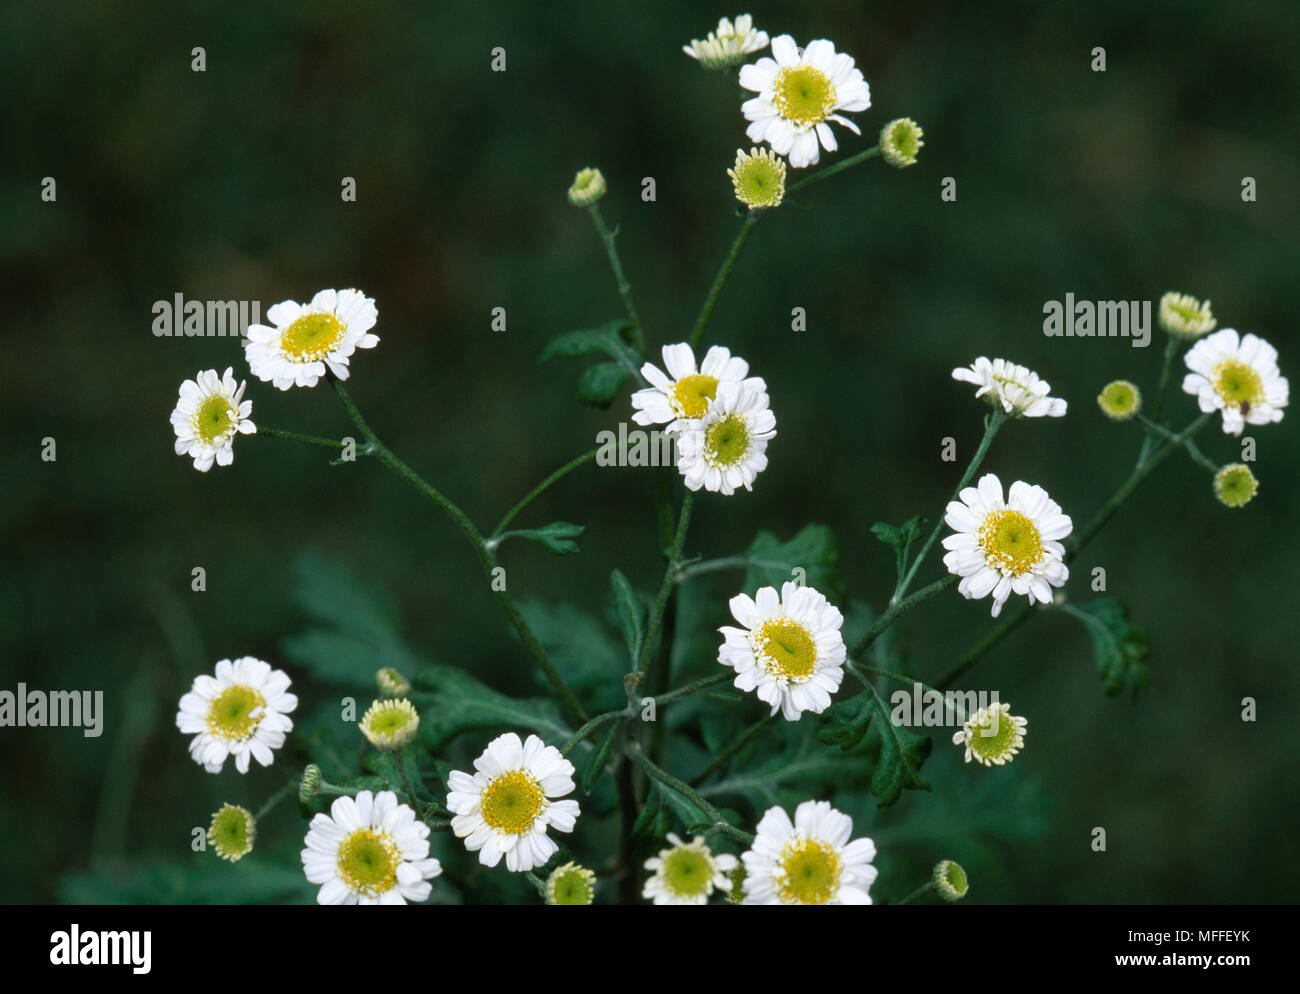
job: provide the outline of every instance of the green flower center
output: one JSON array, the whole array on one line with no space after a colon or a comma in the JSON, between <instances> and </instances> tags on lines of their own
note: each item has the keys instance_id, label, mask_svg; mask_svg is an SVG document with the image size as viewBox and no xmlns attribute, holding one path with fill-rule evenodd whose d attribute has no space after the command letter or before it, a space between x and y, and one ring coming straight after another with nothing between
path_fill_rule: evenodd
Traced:
<instances>
[{"instance_id":1,"label":"green flower center","mask_svg":"<svg viewBox=\"0 0 1300 994\"><path fill-rule=\"evenodd\" d=\"M693 897L710 892L712 882L713 872L710 861L698 848L680 847L673 850L664 860L662 870L663 878L669 890L674 894L681 897Z\"/></svg>"},{"instance_id":2,"label":"green flower center","mask_svg":"<svg viewBox=\"0 0 1300 994\"><path fill-rule=\"evenodd\" d=\"M749 207L766 207L779 205L783 200L785 176L783 166L764 155L757 155L745 159L733 174L733 185L738 198Z\"/></svg>"},{"instance_id":3,"label":"green flower center","mask_svg":"<svg viewBox=\"0 0 1300 994\"><path fill-rule=\"evenodd\" d=\"M968 888L968 879L964 870L959 864L947 860L943 874L944 879L956 894L964 895Z\"/></svg>"},{"instance_id":4,"label":"green flower center","mask_svg":"<svg viewBox=\"0 0 1300 994\"><path fill-rule=\"evenodd\" d=\"M252 814L242 807L226 804L214 816L208 834L208 840L221 858L236 861L252 849L254 830Z\"/></svg>"},{"instance_id":5,"label":"green flower center","mask_svg":"<svg viewBox=\"0 0 1300 994\"><path fill-rule=\"evenodd\" d=\"M1009 509L988 513L979 529L977 539L986 556L987 565L1007 575L1018 577L1030 571L1041 559L1043 548L1040 534L1034 523L1022 513Z\"/></svg>"},{"instance_id":6,"label":"green flower center","mask_svg":"<svg viewBox=\"0 0 1300 994\"><path fill-rule=\"evenodd\" d=\"M899 156L908 159L914 159L919 151L916 131L913 125L905 121L898 121L889 131L889 141Z\"/></svg>"},{"instance_id":7,"label":"green flower center","mask_svg":"<svg viewBox=\"0 0 1300 994\"><path fill-rule=\"evenodd\" d=\"M484 819L495 830L509 834L519 834L530 830L545 805L545 796L541 786L532 776L523 771L512 771L496 777L484 791L481 801L481 808Z\"/></svg>"},{"instance_id":8,"label":"green flower center","mask_svg":"<svg viewBox=\"0 0 1300 994\"><path fill-rule=\"evenodd\" d=\"M298 362L312 362L327 355L339 344L346 332L346 326L334 314L326 313L305 314L293 322L281 335L281 347L285 354Z\"/></svg>"},{"instance_id":9,"label":"green flower center","mask_svg":"<svg viewBox=\"0 0 1300 994\"><path fill-rule=\"evenodd\" d=\"M766 668L769 672L795 682L801 682L812 676L817 658L815 642L809 632L801 625L789 619L779 619L766 622L759 630L756 639L768 664Z\"/></svg>"},{"instance_id":10,"label":"green flower center","mask_svg":"<svg viewBox=\"0 0 1300 994\"><path fill-rule=\"evenodd\" d=\"M774 82L774 102L780 116L805 128L822 122L833 110L836 100L835 88L830 79L819 70L808 65L781 68Z\"/></svg>"},{"instance_id":11,"label":"green flower center","mask_svg":"<svg viewBox=\"0 0 1300 994\"><path fill-rule=\"evenodd\" d=\"M1251 471L1243 465L1222 469L1216 478L1217 493L1221 501L1229 507L1239 507L1250 501L1255 495L1258 489L1258 482Z\"/></svg>"},{"instance_id":12,"label":"green flower center","mask_svg":"<svg viewBox=\"0 0 1300 994\"><path fill-rule=\"evenodd\" d=\"M227 436L235 425L234 411L227 397L214 395L204 399L193 418L194 429L200 440L206 444L212 444L215 440Z\"/></svg>"},{"instance_id":13,"label":"green flower center","mask_svg":"<svg viewBox=\"0 0 1300 994\"><path fill-rule=\"evenodd\" d=\"M558 906L573 906L588 905L592 903L593 893L591 884L584 873L577 869L572 869L557 876L553 884L553 903Z\"/></svg>"},{"instance_id":14,"label":"green flower center","mask_svg":"<svg viewBox=\"0 0 1300 994\"><path fill-rule=\"evenodd\" d=\"M1257 372L1247 364L1234 360L1230 360L1221 364L1213 371L1215 376L1214 385L1216 390L1227 405L1241 407L1243 414L1248 411L1250 405L1259 403L1263 398L1263 384Z\"/></svg>"},{"instance_id":15,"label":"green flower center","mask_svg":"<svg viewBox=\"0 0 1300 994\"><path fill-rule=\"evenodd\" d=\"M222 691L210 704L207 717L207 727L212 734L228 741L243 741L250 737L261 720L266 700L260 692L246 685L233 685Z\"/></svg>"},{"instance_id":16,"label":"green flower center","mask_svg":"<svg viewBox=\"0 0 1300 994\"><path fill-rule=\"evenodd\" d=\"M1114 381L1106 386L1102 392L1102 401L1104 406L1113 413L1126 413L1134 407L1136 402L1136 394L1131 384L1123 381Z\"/></svg>"},{"instance_id":17,"label":"green flower center","mask_svg":"<svg viewBox=\"0 0 1300 994\"><path fill-rule=\"evenodd\" d=\"M749 452L750 436L748 425L740 415L730 414L709 426L706 432L705 445L705 458L712 466L732 466L742 461Z\"/></svg>"},{"instance_id":18,"label":"green flower center","mask_svg":"<svg viewBox=\"0 0 1300 994\"><path fill-rule=\"evenodd\" d=\"M1016 725L1011 716L998 709L990 709L985 715L976 715L976 720L972 722L969 746L972 752L984 760L992 760L1009 757L1013 752L1017 730Z\"/></svg>"},{"instance_id":19,"label":"green flower center","mask_svg":"<svg viewBox=\"0 0 1300 994\"><path fill-rule=\"evenodd\" d=\"M365 828L352 832L340 845L337 865L340 876L348 886L358 893L373 898L395 887L397 870L400 860L400 852L394 840L385 833L377 833L373 829Z\"/></svg>"},{"instance_id":20,"label":"green flower center","mask_svg":"<svg viewBox=\"0 0 1300 994\"><path fill-rule=\"evenodd\" d=\"M788 843L782 852L780 859L780 879L779 892L783 901L788 904L818 905L826 903L836 896L843 867L840 857L832 847L814 839L805 839Z\"/></svg>"},{"instance_id":21,"label":"green flower center","mask_svg":"<svg viewBox=\"0 0 1300 994\"><path fill-rule=\"evenodd\" d=\"M372 732L381 735L390 735L404 728L410 723L411 715L407 710L398 706L388 706L381 709L370 718L369 727Z\"/></svg>"},{"instance_id":22,"label":"green flower center","mask_svg":"<svg viewBox=\"0 0 1300 994\"><path fill-rule=\"evenodd\" d=\"M674 409L681 417L696 419L703 417L707 410L709 403L716 395L718 380L714 377L702 374L694 374L682 378L675 383L671 402Z\"/></svg>"}]
</instances>

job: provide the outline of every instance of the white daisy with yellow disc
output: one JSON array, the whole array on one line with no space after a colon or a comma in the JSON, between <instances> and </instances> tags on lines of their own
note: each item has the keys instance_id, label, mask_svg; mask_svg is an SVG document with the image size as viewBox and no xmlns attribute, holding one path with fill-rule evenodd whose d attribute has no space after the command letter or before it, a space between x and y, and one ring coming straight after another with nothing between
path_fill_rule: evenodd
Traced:
<instances>
[{"instance_id":1,"label":"white daisy with yellow disc","mask_svg":"<svg viewBox=\"0 0 1300 994\"><path fill-rule=\"evenodd\" d=\"M273 752L284 744L286 733L294 727L288 714L296 709L299 700L288 691L290 679L285 673L254 657L242 657L236 660L223 659L216 664L214 675L200 675L194 680L191 690L181 697L175 720L180 732L194 735L189 747L191 757L209 773L219 773L227 758L233 756L236 768L241 773L247 773L252 758L264 767L273 763Z\"/></svg>"},{"instance_id":2,"label":"white daisy with yellow disc","mask_svg":"<svg viewBox=\"0 0 1300 994\"><path fill-rule=\"evenodd\" d=\"M760 588L753 599L741 593L728 602L732 615L742 627L721 626L724 642L719 649L718 662L737 671L734 685L770 705L774 716L779 710L787 720L797 721L806 710L818 715L826 709L842 683L846 649L841 633L843 614L814 588L787 581L779 594L773 586Z\"/></svg>"},{"instance_id":3,"label":"white daisy with yellow disc","mask_svg":"<svg viewBox=\"0 0 1300 994\"><path fill-rule=\"evenodd\" d=\"M771 40L771 55L740 69L739 86L759 94L742 105L742 112L749 123L746 134L752 142L767 142L777 154L787 157L792 168L801 168L818 163L821 149L834 152L838 142L829 125L832 121L860 135L859 127L840 113L867 110L871 103L869 86L849 55L837 52L833 43L825 38L812 41L801 50L790 35L781 35Z\"/></svg>"},{"instance_id":4,"label":"white daisy with yellow disc","mask_svg":"<svg viewBox=\"0 0 1300 994\"><path fill-rule=\"evenodd\" d=\"M701 419L684 423L677 446L677 466L688 489L693 491L704 490L730 495L740 488L752 490L755 479L767 466L766 445L776 434L776 419L770 409L767 391L753 388L744 382L729 381L718 384L717 394Z\"/></svg>"},{"instance_id":5,"label":"white daisy with yellow disc","mask_svg":"<svg viewBox=\"0 0 1300 994\"><path fill-rule=\"evenodd\" d=\"M675 433L687 425L704 417L722 382L743 384L753 391L765 393L766 385L762 378L748 376L749 364L722 346L711 347L698 367L693 349L686 342L662 346L662 356L666 372L648 361L644 364L640 372L651 385L634 393L631 398L634 422L641 425L667 424L666 432Z\"/></svg>"},{"instance_id":6,"label":"white daisy with yellow disc","mask_svg":"<svg viewBox=\"0 0 1300 994\"><path fill-rule=\"evenodd\" d=\"M642 896L657 905L705 905L715 891L726 894L731 884L729 875L740 863L732 854L714 854L702 836L696 836L688 844L672 832L666 835L669 846L644 863L644 867L652 874L645 883Z\"/></svg>"},{"instance_id":7,"label":"white daisy with yellow disc","mask_svg":"<svg viewBox=\"0 0 1300 994\"><path fill-rule=\"evenodd\" d=\"M1223 432L1239 436L1246 424L1262 425L1281 421L1289 399L1289 381L1279 373L1276 349L1265 340L1252 334L1240 336L1236 329L1222 329L1197 342L1186 354L1185 362L1189 372L1182 383L1184 392L1196 396L1200 410L1205 413L1221 411Z\"/></svg>"},{"instance_id":8,"label":"white daisy with yellow disc","mask_svg":"<svg viewBox=\"0 0 1300 994\"><path fill-rule=\"evenodd\" d=\"M374 348L380 339L369 331L377 323L377 308L373 299L354 289L337 290L327 289L317 293L307 305L289 299L274 305L266 312L271 325L253 324L248 327L245 355L254 375L282 390L295 386L312 387L329 371L340 380L348 379L350 359L355 350Z\"/></svg>"},{"instance_id":9,"label":"white daisy with yellow disc","mask_svg":"<svg viewBox=\"0 0 1300 994\"><path fill-rule=\"evenodd\" d=\"M393 791L372 792L364 789L353 798L345 796L335 799L328 814L317 813L311 821L300 856L307 881L320 885L316 901L323 905L399 905L427 900L433 886L428 881L442 873L440 861L429 856L429 828L408 805L399 803Z\"/></svg>"},{"instance_id":10,"label":"white daisy with yellow disc","mask_svg":"<svg viewBox=\"0 0 1300 994\"><path fill-rule=\"evenodd\" d=\"M960 367L952 370L952 379L977 384L976 398L983 397L1008 414L1021 417L1063 417L1067 411L1067 401L1049 396L1050 384L1028 368L1000 358L991 360L981 355L968 367Z\"/></svg>"},{"instance_id":11,"label":"white daisy with yellow disc","mask_svg":"<svg viewBox=\"0 0 1300 994\"><path fill-rule=\"evenodd\" d=\"M470 852L478 852L481 865L495 867L504 856L509 871L525 872L545 864L559 847L547 834L548 829L571 833L580 811L576 800L557 800L574 791L574 767L556 748L546 745L536 734L523 741L513 732L496 737L474 763L475 774L452 770L448 779L447 807L454 813L450 828Z\"/></svg>"},{"instance_id":12,"label":"white daisy with yellow disc","mask_svg":"<svg viewBox=\"0 0 1300 994\"><path fill-rule=\"evenodd\" d=\"M176 436L175 452L180 455L192 457L194 468L205 473L215 464L228 467L233 461L233 440L236 434L254 434L257 428L251 420L252 402L242 400L247 382L234 380L232 368L228 367L220 377L214 369L199 372L194 380L184 380L179 390L179 399L170 419Z\"/></svg>"},{"instance_id":13,"label":"white daisy with yellow disc","mask_svg":"<svg viewBox=\"0 0 1300 994\"><path fill-rule=\"evenodd\" d=\"M824 801L805 801L798 806L793 823L782 807L770 807L758 824L752 849L741 856L746 873L743 885L746 904L827 905L871 905L869 890L878 873L872 862L876 852L873 841L866 837L851 841L853 820Z\"/></svg>"},{"instance_id":14,"label":"white daisy with yellow disc","mask_svg":"<svg viewBox=\"0 0 1300 994\"><path fill-rule=\"evenodd\" d=\"M957 590L968 599L979 599L993 594L992 616L996 618L1012 593L1028 597L1030 602L1048 603L1052 598L1051 587L1062 587L1069 577L1060 540L1071 534L1072 521L1042 487L1016 480L1011 486L1004 501L1002 484L995 474L985 474L975 487L961 489L958 500L948 503L944 521L955 531L943 540L944 548L950 550L943 560L950 572L962 578Z\"/></svg>"}]
</instances>

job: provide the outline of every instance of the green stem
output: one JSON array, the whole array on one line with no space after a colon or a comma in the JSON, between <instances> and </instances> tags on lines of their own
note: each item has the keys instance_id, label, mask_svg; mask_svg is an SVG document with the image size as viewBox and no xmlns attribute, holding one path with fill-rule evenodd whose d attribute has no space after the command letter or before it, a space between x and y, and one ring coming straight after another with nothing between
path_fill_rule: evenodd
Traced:
<instances>
[{"instance_id":1,"label":"green stem","mask_svg":"<svg viewBox=\"0 0 1300 994\"><path fill-rule=\"evenodd\" d=\"M1140 413L1136 418L1150 434L1182 446L1192 460L1213 473L1217 473L1220 467L1203 454L1191 438L1184 439L1181 443L1177 442L1177 435L1162 425L1152 422Z\"/></svg>"},{"instance_id":2,"label":"green stem","mask_svg":"<svg viewBox=\"0 0 1300 994\"><path fill-rule=\"evenodd\" d=\"M339 449L343 448L344 443L340 441L267 427L259 426L255 434L284 439L305 444Z\"/></svg>"},{"instance_id":3,"label":"green stem","mask_svg":"<svg viewBox=\"0 0 1300 994\"><path fill-rule=\"evenodd\" d=\"M640 651L636 669L638 677L644 673L660 633L665 608L674 586L674 578L679 565L693 506L694 493L687 490L683 498L676 531L657 597L651 612L649 623Z\"/></svg>"},{"instance_id":4,"label":"green stem","mask_svg":"<svg viewBox=\"0 0 1300 994\"><path fill-rule=\"evenodd\" d=\"M498 564L494 555L473 523L454 503L416 473L383 444L369 427L341 382L331 376L334 388L350 417L368 440L373 454L393 473L408 483L433 503L449 517L473 547L485 574L490 582ZM526 649L539 665L571 720L581 723L587 720L586 713L521 614L508 591L503 588L494 591L501 606Z\"/></svg>"},{"instance_id":5,"label":"green stem","mask_svg":"<svg viewBox=\"0 0 1300 994\"><path fill-rule=\"evenodd\" d=\"M594 459L601 449L597 447L573 459L552 473L530 491L508 511L493 531L490 540L498 538L505 529L524 508L548 488L575 469Z\"/></svg>"},{"instance_id":6,"label":"green stem","mask_svg":"<svg viewBox=\"0 0 1300 994\"><path fill-rule=\"evenodd\" d=\"M815 172L807 176L787 188L787 193L793 193L816 182L821 181L879 155L880 151L879 144Z\"/></svg>"},{"instance_id":7,"label":"green stem","mask_svg":"<svg viewBox=\"0 0 1300 994\"><path fill-rule=\"evenodd\" d=\"M917 604L933 596L941 591L958 582L960 578L954 575L948 575L915 592L911 596L896 601L880 616L863 637L852 649L851 656L855 658L865 651L871 644L885 632L897 617Z\"/></svg>"},{"instance_id":8,"label":"green stem","mask_svg":"<svg viewBox=\"0 0 1300 994\"><path fill-rule=\"evenodd\" d=\"M625 275L615 243L616 232L610 230L607 226L597 204L592 204L588 209L598 233L604 245L609 262L617 283L619 293L632 326L633 339L643 357L645 353L645 344L642 325L633 300L631 287Z\"/></svg>"},{"instance_id":9,"label":"green stem","mask_svg":"<svg viewBox=\"0 0 1300 994\"><path fill-rule=\"evenodd\" d=\"M896 903L896 906L906 905L930 892L934 890L933 882L929 882L918 888Z\"/></svg>"},{"instance_id":10,"label":"green stem","mask_svg":"<svg viewBox=\"0 0 1300 994\"><path fill-rule=\"evenodd\" d=\"M631 742L627 751L628 757L642 768L649 776L685 797L702 812L711 823L710 827L738 841L749 844L755 839L753 835L736 828L726 821L718 810L688 784L670 774L652 762L641 750L637 744Z\"/></svg>"},{"instance_id":11,"label":"green stem","mask_svg":"<svg viewBox=\"0 0 1300 994\"><path fill-rule=\"evenodd\" d=\"M698 679L673 690L654 697L656 708L664 704L677 700L693 696L709 688L734 679L734 672L723 672L712 676Z\"/></svg>"},{"instance_id":12,"label":"green stem","mask_svg":"<svg viewBox=\"0 0 1300 994\"><path fill-rule=\"evenodd\" d=\"M420 803L419 796L415 791L406 768L406 758L407 750L404 748L399 750L395 757L401 780L412 809L418 810Z\"/></svg>"},{"instance_id":13,"label":"green stem","mask_svg":"<svg viewBox=\"0 0 1300 994\"><path fill-rule=\"evenodd\" d=\"M623 710L606 712L591 718L561 746L560 752L567 756L580 743L604 725L614 720L631 718L634 714L629 707Z\"/></svg>"},{"instance_id":14,"label":"green stem","mask_svg":"<svg viewBox=\"0 0 1300 994\"><path fill-rule=\"evenodd\" d=\"M720 753L701 771L691 779L691 784L695 786L701 784L714 774L723 770L734 756L740 752L753 738L776 721L777 715L768 714L747 728L729 745Z\"/></svg>"},{"instance_id":15,"label":"green stem","mask_svg":"<svg viewBox=\"0 0 1300 994\"><path fill-rule=\"evenodd\" d=\"M1005 411L998 407L986 421L985 433L975 454L954 491L953 501L957 499L961 490L970 483L986 455L994 438L1008 417ZM900 600L905 594L917 571L937 539L944 525L944 516L942 512L925 543L906 573L900 580L891 599L891 604Z\"/></svg>"},{"instance_id":16,"label":"green stem","mask_svg":"<svg viewBox=\"0 0 1300 994\"><path fill-rule=\"evenodd\" d=\"M1156 393L1151 408L1151 421L1160 422L1166 397L1170 371L1174 359L1179 351L1181 344L1177 338L1170 336L1167 341L1163 356L1162 365ZM1141 447L1138 461L1140 465L1149 456L1154 443L1153 439L1145 438Z\"/></svg>"},{"instance_id":17,"label":"green stem","mask_svg":"<svg viewBox=\"0 0 1300 994\"><path fill-rule=\"evenodd\" d=\"M296 790L297 786L296 782L289 782L271 795L254 816L254 823L259 822L270 813L271 810L292 790Z\"/></svg>"},{"instance_id":18,"label":"green stem","mask_svg":"<svg viewBox=\"0 0 1300 994\"><path fill-rule=\"evenodd\" d=\"M731 247L718 272L692 329L689 339L689 344L693 350L697 350L704 332L710 320L719 298L731 276L738 259L763 212L750 210L746 215Z\"/></svg>"},{"instance_id":19,"label":"green stem","mask_svg":"<svg viewBox=\"0 0 1300 994\"><path fill-rule=\"evenodd\" d=\"M846 666L850 673L866 688L875 689L862 671L896 681L911 688L917 685L921 687L923 693L929 692L942 695L941 691L913 677L865 664L859 664L849 661ZM966 719L964 709L954 703L949 703L945 697L945 706L959 716L964 723Z\"/></svg>"}]
</instances>

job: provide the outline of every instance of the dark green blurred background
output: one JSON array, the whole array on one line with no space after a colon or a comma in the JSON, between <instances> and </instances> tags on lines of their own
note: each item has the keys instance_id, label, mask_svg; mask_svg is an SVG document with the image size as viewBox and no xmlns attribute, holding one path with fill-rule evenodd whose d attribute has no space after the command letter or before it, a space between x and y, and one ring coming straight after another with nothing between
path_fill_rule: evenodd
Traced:
<instances>
[{"instance_id":1,"label":"dark green blurred background","mask_svg":"<svg viewBox=\"0 0 1300 994\"><path fill-rule=\"evenodd\" d=\"M535 693L525 661L454 527L374 463L330 469L323 453L267 438L240 439L233 468L200 475L173 453L169 416L180 381L212 365L249 376L235 339L155 339L150 308L157 298L305 299L324 286L356 286L378 299L380 347L355 357L351 392L380 436L487 528L533 483L629 415L625 394L605 413L575 403L576 364L536 364L549 336L619 315L619 302L589 220L563 198L575 169L598 164L611 184L605 203L653 346L684 338L737 223L725 169L745 139L735 86L696 67L679 48L737 10L693 3L606 3L164 5L12 2L0 16L5 138L0 256L8 305L3 384L3 687L104 689L108 716L102 739L67 729L0 729L0 877L6 902L127 898L148 864L178 899L221 899L212 854L191 854L188 833L225 799L256 807L277 783L272 773L203 775L172 724L177 697L219 657L253 654L284 664L280 641L304 626L290 596L295 558L314 545L394 600L411 645L511 693ZM959 470L939 460L940 438L955 436L963 465L979 438L982 407L948 373L983 352L1031 365L1072 405L1065 420L1010 425L986 468L1043 484L1081 524L1130 469L1137 431L1104 421L1092 399L1115 376L1152 388L1163 341L1044 339L1041 306L1051 298L1156 299L1168 288L1210 297L1221 324L1268 337L1295 376L1300 34L1294 2L1072 4L765 3L750 10L769 33L831 38L862 67L874 94L861 139L839 132L845 154L868 146L885 120L909 114L926 130L920 165L898 173L875 161L826 183L762 222L715 316L708 340L728 344L766 378L780 427L755 493L699 500L687 553L734 555L762 528L787 538L810 520L836 529L849 595L881 607L893 585L892 553L868 533L872 522L939 512ZM1069 594L1087 600L1086 572L1099 564L1152 641L1153 692L1137 702L1102 697L1085 630L1057 612L1034 620L980 665L967 685L996 689L1030 720L1026 751L1008 770L966 769L941 732L925 772L935 785L860 825L881 848L879 895L898 897L943 855L967 862L975 900L994 902L1293 902L1300 877L1291 849L1297 826L1294 425L1292 414L1256 432L1261 493L1244 511L1219 507L1204 472L1177 454L1077 562ZM560 559L524 542L505 549L512 593L600 606L615 565L644 590L659 580L649 473L587 467L546 495L521 521L585 523L581 554ZM947 595L907 619L900 640L917 672L933 677L989 625L988 607ZM337 436L347 424L329 389L282 393L250 383L258 424ZM302 824L286 805L263 826L265 846L236 872L295 873ZM1237 445L1214 429L1203 445L1217 462L1236 459ZM717 577L717 626L740 577ZM286 882L275 899L311 900L311 888ZM1193 399L1175 395L1170 419L1190 420ZM357 178L358 203L340 202L340 177ZM941 177L957 177L958 202L940 203ZM1092 826L1108 828L1108 853L1089 850ZM57 204L39 200L43 176L58 179ZM1258 699L1259 722L1240 721L1242 697ZM492 47L507 49L508 72L489 72ZM1258 203L1240 201L1241 177L1257 179ZM207 568L207 593L189 591L193 566ZM657 179L657 203L639 200L641 177ZM39 460L42 437L57 438L58 462ZM495 306L508 308L508 332L489 331ZM790 332L793 306L807 308L808 331ZM1093 47L1106 47L1108 71L1089 70ZM206 47L207 72L190 71L194 45Z\"/></svg>"}]
</instances>

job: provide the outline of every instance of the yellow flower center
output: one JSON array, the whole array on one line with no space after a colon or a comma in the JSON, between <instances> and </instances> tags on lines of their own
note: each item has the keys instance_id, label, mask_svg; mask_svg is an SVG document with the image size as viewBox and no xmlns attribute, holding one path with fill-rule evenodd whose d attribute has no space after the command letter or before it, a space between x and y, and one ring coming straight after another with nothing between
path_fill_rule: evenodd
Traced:
<instances>
[{"instance_id":1,"label":"yellow flower center","mask_svg":"<svg viewBox=\"0 0 1300 994\"><path fill-rule=\"evenodd\" d=\"M768 672L795 682L802 682L812 676L817 658L816 646L810 633L801 625L789 619L779 619L766 622L758 631L756 638Z\"/></svg>"},{"instance_id":2,"label":"yellow flower center","mask_svg":"<svg viewBox=\"0 0 1300 994\"><path fill-rule=\"evenodd\" d=\"M831 80L819 70L808 65L781 68L773 84L775 92L774 102L780 116L803 127L809 127L821 122L832 112L836 102L836 92Z\"/></svg>"},{"instance_id":3,"label":"yellow flower center","mask_svg":"<svg viewBox=\"0 0 1300 994\"><path fill-rule=\"evenodd\" d=\"M1250 365L1234 360L1229 360L1213 369L1215 389L1228 407L1241 407L1244 413L1249 409L1249 405L1257 404L1263 400L1263 384L1259 375Z\"/></svg>"},{"instance_id":4,"label":"yellow flower center","mask_svg":"<svg viewBox=\"0 0 1300 994\"><path fill-rule=\"evenodd\" d=\"M193 417L193 427L198 438L206 444L212 444L215 440L227 436L235 425L235 412L227 397L214 395L204 399Z\"/></svg>"},{"instance_id":5,"label":"yellow flower center","mask_svg":"<svg viewBox=\"0 0 1300 994\"><path fill-rule=\"evenodd\" d=\"M1016 752L1015 740L1017 733L1016 724L1011 715L998 709L990 709L975 715L969 727L969 748L983 762L987 763L1000 758L1008 758Z\"/></svg>"},{"instance_id":6,"label":"yellow flower center","mask_svg":"<svg viewBox=\"0 0 1300 994\"><path fill-rule=\"evenodd\" d=\"M713 872L710 862L698 848L680 847L675 849L664 859L662 873L665 884L674 895L681 897L692 897L708 893L711 887Z\"/></svg>"},{"instance_id":7,"label":"yellow flower center","mask_svg":"<svg viewBox=\"0 0 1300 994\"><path fill-rule=\"evenodd\" d=\"M281 335L281 347L286 355L295 361L304 363L318 360L331 353L346 334L346 325L332 313L313 313L304 315L293 322Z\"/></svg>"},{"instance_id":8,"label":"yellow flower center","mask_svg":"<svg viewBox=\"0 0 1300 994\"><path fill-rule=\"evenodd\" d=\"M783 200L785 184L785 164L779 160L761 153L746 158L738 164L736 170L729 170L733 180L733 189L738 199L751 208L778 206Z\"/></svg>"},{"instance_id":9,"label":"yellow flower center","mask_svg":"<svg viewBox=\"0 0 1300 994\"><path fill-rule=\"evenodd\" d=\"M251 813L243 807L225 804L213 817L207 837L208 841L214 848L220 858L235 862L252 850L255 833L254 819Z\"/></svg>"},{"instance_id":10,"label":"yellow flower center","mask_svg":"<svg viewBox=\"0 0 1300 994\"><path fill-rule=\"evenodd\" d=\"M221 692L210 704L207 717L207 727L212 734L228 741L243 741L250 738L263 717L266 700L260 692L248 685L232 685Z\"/></svg>"},{"instance_id":11,"label":"yellow flower center","mask_svg":"<svg viewBox=\"0 0 1300 994\"><path fill-rule=\"evenodd\" d=\"M484 791L481 801L481 808L484 819L495 830L509 834L519 834L530 830L545 805L545 794L539 782L525 771L511 771L495 778Z\"/></svg>"},{"instance_id":12,"label":"yellow flower center","mask_svg":"<svg viewBox=\"0 0 1300 994\"><path fill-rule=\"evenodd\" d=\"M740 415L731 414L710 425L706 431L704 455L707 462L714 466L731 466L742 461L748 453L750 435L748 425Z\"/></svg>"},{"instance_id":13,"label":"yellow flower center","mask_svg":"<svg viewBox=\"0 0 1300 994\"><path fill-rule=\"evenodd\" d=\"M990 567L1010 576L1019 577L1032 570L1041 559L1043 550L1041 535L1033 522L1023 514L1015 510L1005 509L988 513L979 529L977 539L986 557L986 562Z\"/></svg>"},{"instance_id":14,"label":"yellow flower center","mask_svg":"<svg viewBox=\"0 0 1300 994\"><path fill-rule=\"evenodd\" d=\"M703 417L707 410L709 403L716 395L718 380L714 377L702 374L695 374L681 378L676 382L671 399L672 408L682 417L697 419Z\"/></svg>"},{"instance_id":15,"label":"yellow flower center","mask_svg":"<svg viewBox=\"0 0 1300 994\"><path fill-rule=\"evenodd\" d=\"M813 839L804 839L787 843L781 854L778 881L782 902L789 904L823 905L836 896L843 867L839 854L830 846Z\"/></svg>"},{"instance_id":16,"label":"yellow flower center","mask_svg":"<svg viewBox=\"0 0 1300 994\"><path fill-rule=\"evenodd\" d=\"M359 894L369 897L376 897L390 890L396 885L397 869L401 859L400 852L394 840L388 834L364 827L353 832L344 839L340 846L337 863L339 875L347 885Z\"/></svg>"}]
</instances>

